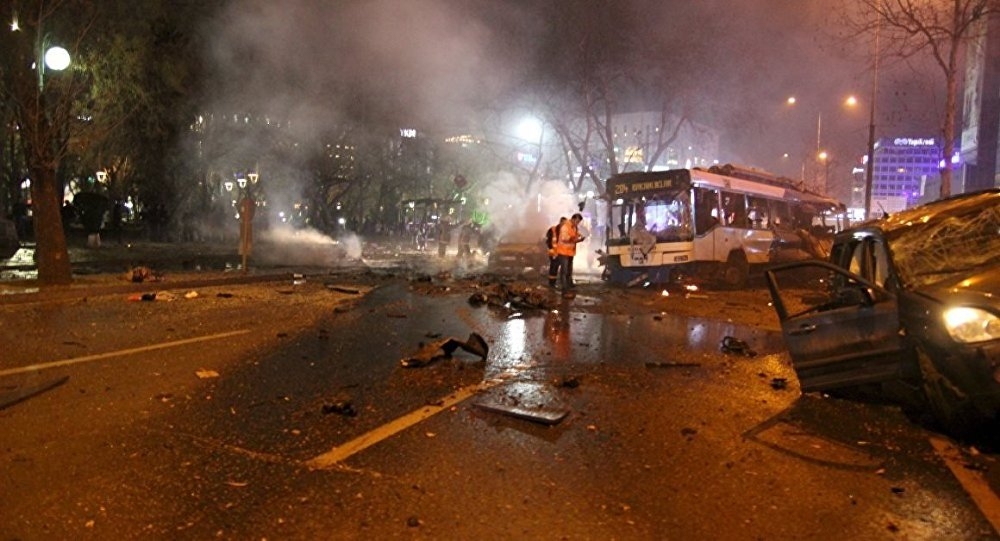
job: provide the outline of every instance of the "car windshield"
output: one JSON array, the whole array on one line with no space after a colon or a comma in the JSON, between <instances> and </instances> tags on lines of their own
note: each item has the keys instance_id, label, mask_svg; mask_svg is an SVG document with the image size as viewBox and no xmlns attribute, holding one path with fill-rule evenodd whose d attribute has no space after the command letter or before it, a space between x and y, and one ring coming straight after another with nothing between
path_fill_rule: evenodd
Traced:
<instances>
[{"instance_id":1,"label":"car windshield","mask_svg":"<svg viewBox=\"0 0 1000 541\"><path fill-rule=\"evenodd\" d=\"M897 271L904 284L918 287L949 279L959 278L958 274L966 274L1000 264L1000 205L995 197L990 199L990 205L974 205L951 212L928 215L892 232L888 238Z\"/></svg>"}]
</instances>

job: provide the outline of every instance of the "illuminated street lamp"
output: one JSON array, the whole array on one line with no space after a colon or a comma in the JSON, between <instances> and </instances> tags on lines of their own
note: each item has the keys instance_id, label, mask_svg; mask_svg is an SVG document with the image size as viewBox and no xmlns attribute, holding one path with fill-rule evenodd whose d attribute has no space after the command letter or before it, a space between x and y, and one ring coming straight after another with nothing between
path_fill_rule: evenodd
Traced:
<instances>
[{"instance_id":1,"label":"illuminated street lamp","mask_svg":"<svg viewBox=\"0 0 1000 541\"><path fill-rule=\"evenodd\" d=\"M61 71L67 68L71 62L70 56L67 50L58 46L52 46L44 53L44 62L47 67L55 71Z\"/></svg>"}]
</instances>

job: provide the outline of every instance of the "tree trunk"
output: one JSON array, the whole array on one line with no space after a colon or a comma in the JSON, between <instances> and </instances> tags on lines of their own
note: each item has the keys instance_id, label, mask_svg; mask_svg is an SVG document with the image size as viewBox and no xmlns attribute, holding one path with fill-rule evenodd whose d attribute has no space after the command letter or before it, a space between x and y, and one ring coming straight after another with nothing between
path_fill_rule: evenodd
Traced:
<instances>
[{"instance_id":1,"label":"tree trunk","mask_svg":"<svg viewBox=\"0 0 1000 541\"><path fill-rule=\"evenodd\" d=\"M943 155L944 167L940 169L941 179L941 185L940 198L945 198L952 195L952 188L953 166L951 159L954 153L956 108L958 92L958 50L961 45L960 36L956 36L951 44L946 72L946 95L945 114L943 128Z\"/></svg>"},{"instance_id":2,"label":"tree trunk","mask_svg":"<svg viewBox=\"0 0 1000 541\"><path fill-rule=\"evenodd\" d=\"M33 167L31 172L33 181L31 187L32 191L33 221L36 241L35 260L38 271L38 283L45 285L64 285L72 282L72 273L68 256L66 240L61 217L62 190L61 185L57 180L55 170L47 167Z\"/></svg>"}]
</instances>

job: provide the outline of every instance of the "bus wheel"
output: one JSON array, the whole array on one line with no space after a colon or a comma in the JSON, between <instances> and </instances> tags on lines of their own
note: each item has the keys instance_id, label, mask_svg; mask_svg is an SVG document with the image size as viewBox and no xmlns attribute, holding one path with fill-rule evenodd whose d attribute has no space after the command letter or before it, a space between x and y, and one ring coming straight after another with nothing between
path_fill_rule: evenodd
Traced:
<instances>
[{"instance_id":1,"label":"bus wheel","mask_svg":"<svg viewBox=\"0 0 1000 541\"><path fill-rule=\"evenodd\" d=\"M746 287L749 281L749 264L743 251L732 251L729 255L724 267L722 276L724 284L731 289L742 289Z\"/></svg>"}]
</instances>

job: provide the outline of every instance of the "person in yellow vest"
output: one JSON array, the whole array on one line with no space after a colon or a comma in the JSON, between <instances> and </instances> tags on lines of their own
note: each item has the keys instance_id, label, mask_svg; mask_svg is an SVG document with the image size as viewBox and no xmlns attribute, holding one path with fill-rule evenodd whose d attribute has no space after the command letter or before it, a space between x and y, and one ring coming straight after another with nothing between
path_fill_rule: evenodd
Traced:
<instances>
[{"instance_id":1,"label":"person in yellow vest","mask_svg":"<svg viewBox=\"0 0 1000 541\"><path fill-rule=\"evenodd\" d=\"M556 286L559 277L560 261L556 248L560 227L569 219L565 217L561 217L558 224L551 226L546 233L546 241L547 253L549 257L550 263L548 275L548 283L550 287Z\"/></svg>"},{"instance_id":2,"label":"person in yellow vest","mask_svg":"<svg viewBox=\"0 0 1000 541\"><path fill-rule=\"evenodd\" d=\"M556 245L556 251L558 255L560 268L559 271L560 285L564 293L575 286L572 275L572 269L573 259L576 253L576 244L586 239L579 232L578 227L582 219L581 213L576 213L566 222L559 227L559 232L558 241Z\"/></svg>"}]
</instances>

